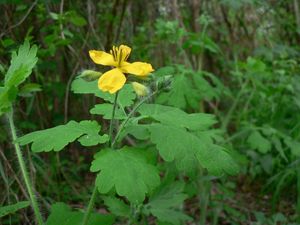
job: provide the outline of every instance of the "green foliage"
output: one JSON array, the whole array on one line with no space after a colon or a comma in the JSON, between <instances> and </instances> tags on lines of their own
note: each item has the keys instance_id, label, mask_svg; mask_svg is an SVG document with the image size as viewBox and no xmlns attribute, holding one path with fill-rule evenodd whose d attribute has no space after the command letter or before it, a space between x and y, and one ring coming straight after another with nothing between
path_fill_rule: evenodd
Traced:
<instances>
[{"instance_id":1,"label":"green foliage","mask_svg":"<svg viewBox=\"0 0 300 225\"><path fill-rule=\"evenodd\" d=\"M30 202L28 201L22 201L15 204L6 206L1 206L0 209L0 218L10 214L12 214L21 209L28 207L30 204Z\"/></svg>"},{"instance_id":2,"label":"green foliage","mask_svg":"<svg viewBox=\"0 0 300 225\"><path fill-rule=\"evenodd\" d=\"M95 114L102 115L104 119L112 119L113 104L105 103L101 104L98 104L93 107L90 111L91 114ZM119 120L127 118L126 117L126 113L120 109L118 108L115 112L115 119L119 119Z\"/></svg>"},{"instance_id":3,"label":"green foliage","mask_svg":"<svg viewBox=\"0 0 300 225\"><path fill-rule=\"evenodd\" d=\"M130 207L127 205L121 200L115 197L104 196L100 197L104 200L104 203L108 208L110 212L117 216L124 217L129 217L130 213Z\"/></svg>"},{"instance_id":4,"label":"green foliage","mask_svg":"<svg viewBox=\"0 0 300 225\"><path fill-rule=\"evenodd\" d=\"M149 117L164 124L175 126L188 129L193 131L198 130L205 130L207 129L216 123L215 117L211 114L197 113L189 114L177 108L173 107L156 104L143 104L138 110L142 117Z\"/></svg>"},{"instance_id":5,"label":"green foliage","mask_svg":"<svg viewBox=\"0 0 300 225\"><path fill-rule=\"evenodd\" d=\"M146 214L150 213L156 217L160 222L167 222L175 225L177 224L181 224L185 221L192 219L180 211L179 208L187 197L187 195L183 193L184 188L184 184L180 182L174 182L171 184L166 184L161 186L155 190L149 201L145 206L145 212Z\"/></svg>"},{"instance_id":6,"label":"green foliage","mask_svg":"<svg viewBox=\"0 0 300 225\"><path fill-rule=\"evenodd\" d=\"M220 53L220 51L221 51L219 47L207 34L203 33L199 34L200 33L189 33L188 35L188 39L184 42L183 47L183 48L188 49L194 54L199 54L201 53L205 50L207 50L213 53Z\"/></svg>"},{"instance_id":7,"label":"green foliage","mask_svg":"<svg viewBox=\"0 0 300 225\"><path fill-rule=\"evenodd\" d=\"M35 152L39 152L59 151L63 149L67 145L77 139L84 146L91 146L99 144L108 141L108 136L106 135L101 136L99 133L101 126L95 121L87 121L80 121L82 122L71 121L64 125L60 125L56 127L51 128L40 131L36 131L18 138L18 142L22 145L32 143L31 149Z\"/></svg>"},{"instance_id":8,"label":"green foliage","mask_svg":"<svg viewBox=\"0 0 300 225\"><path fill-rule=\"evenodd\" d=\"M189 132L185 129L162 124L151 124L148 128L151 134L151 141L156 144L158 150L163 159L167 161L171 161L175 160L179 169L190 170L196 168L198 163L203 167L208 169L209 172L216 175L220 175L224 173L235 174L239 171L237 165L229 153L221 147L213 143L213 140L210 132L203 131L195 133ZM176 142L173 140L180 140L180 142Z\"/></svg>"},{"instance_id":9,"label":"green foliage","mask_svg":"<svg viewBox=\"0 0 300 225\"><path fill-rule=\"evenodd\" d=\"M266 153L271 150L271 143L265 138L259 133L261 132L255 131L248 137L248 140L247 140L251 147L251 148L256 149L260 152L262 153Z\"/></svg>"},{"instance_id":10,"label":"green foliage","mask_svg":"<svg viewBox=\"0 0 300 225\"><path fill-rule=\"evenodd\" d=\"M28 41L25 41L23 45L20 46L17 52L13 52L12 55L10 66L5 74L4 85L3 87L0 87L0 115L9 110L12 103L16 98L18 93L18 86L25 81L25 80L31 73L33 68L37 62L38 58L36 57L37 51L37 46L33 46L31 47Z\"/></svg>"},{"instance_id":11,"label":"green foliage","mask_svg":"<svg viewBox=\"0 0 300 225\"><path fill-rule=\"evenodd\" d=\"M104 100L109 102L113 104L115 96L114 94L105 93L98 89L97 82L99 81L88 81L84 79L83 80L80 76L72 82L72 91L77 94L93 94L98 97L103 99ZM118 99L118 103L122 108L125 107L132 105L134 100L136 97L136 95L131 85L127 84L122 89L119 93Z\"/></svg>"},{"instance_id":12,"label":"green foliage","mask_svg":"<svg viewBox=\"0 0 300 225\"><path fill-rule=\"evenodd\" d=\"M166 21L161 19L157 19L155 23L156 33L159 38L162 39L168 40L168 42L172 43L176 43L185 35L186 31L182 28L179 26L178 21Z\"/></svg>"},{"instance_id":13,"label":"green foliage","mask_svg":"<svg viewBox=\"0 0 300 225\"><path fill-rule=\"evenodd\" d=\"M79 207L78 211L72 211L70 207L61 203L53 205L47 224L82 224L85 208L81 202L87 203L87 193L94 181L88 169L94 150L98 150L91 168L97 172L97 188L103 195L95 194L94 212L88 224L236 224L246 223L257 224L298 224L300 220L300 198L293 198L300 195L299 157L300 153L300 83L299 42L300 20L298 1L227 0L215 1L153 1L149 2L113 1L97 2L37 1L27 4L19 0L1 2L5 10L0 37L0 115L8 112L13 105L17 129L20 134L34 131L17 140L22 144L31 144L33 154L28 154L33 182L37 184L37 190L45 216L48 204L62 200ZM88 49L105 50L117 44L126 44L133 48L129 60L150 62L155 70L146 80L125 75L128 82L120 92L113 117L114 100L117 96L98 90L98 79L109 68L93 64L89 58ZM4 205L19 197L22 180L18 181L18 170L13 151L9 151L7 126L4 118L0 130L0 148L5 150L1 155L0 174L8 190L1 193ZM2 224L23 224L34 219L30 210L23 211L1 218ZM130 82L137 80L147 86L150 95L137 98ZM72 145L72 162L67 151L44 155L37 152L59 151L75 140L90 150L82 152L78 145ZM104 211L104 207L114 215L106 220L100 212ZM53 127L70 118L74 119L67 124ZM227 178L226 174L232 175L239 171L240 176ZM24 37L27 41L17 49ZM34 76L28 77L34 67ZM74 75L82 70L73 82ZM40 47L30 46L29 41ZM82 97L76 94L89 94Z\"/></svg>"},{"instance_id":14,"label":"green foliage","mask_svg":"<svg viewBox=\"0 0 300 225\"><path fill-rule=\"evenodd\" d=\"M224 172L231 174L237 173L238 167L230 154L225 149L214 143L214 140L217 135L213 130L209 130L212 125L216 123L214 116L202 113L198 113L188 114L178 108L154 104L143 104L138 110L141 119L151 118L161 123L153 123L148 125L144 125L149 131L151 140L156 146L162 158L168 162L174 161L175 159L178 168L184 170L189 170L197 168L198 165L208 169L208 171L216 175L220 175ZM133 128L129 126L130 130L126 132L135 135ZM137 129L137 124L134 129ZM175 140L181 140L179 142Z\"/></svg>"},{"instance_id":15,"label":"green foliage","mask_svg":"<svg viewBox=\"0 0 300 225\"><path fill-rule=\"evenodd\" d=\"M203 100L211 101L213 99L219 99L220 94L224 91L224 87L217 77L210 73L202 71L201 72L197 72L187 68L181 65L176 65L173 70L167 69L163 71L159 71L158 74L160 76L172 74L174 76L168 92L165 92L160 95L157 100L158 103L162 103L177 107L182 109L186 109L191 108L198 111L201 106L199 102ZM211 83L208 81L212 81Z\"/></svg>"},{"instance_id":16,"label":"green foliage","mask_svg":"<svg viewBox=\"0 0 300 225\"><path fill-rule=\"evenodd\" d=\"M17 95L17 88L15 87L8 88L4 87L0 87L0 100L1 104L0 109L0 115L4 114L3 113L8 111L11 105L11 104L15 99Z\"/></svg>"},{"instance_id":17,"label":"green foliage","mask_svg":"<svg viewBox=\"0 0 300 225\"><path fill-rule=\"evenodd\" d=\"M37 62L38 58L36 57L37 51L37 46L33 45L35 46L30 47L29 41L25 41L24 44L19 47L18 52L13 52L12 55L11 64L5 76L5 81L4 85L9 88L10 87L14 86L16 87L20 85L31 73L33 68Z\"/></svg>"},{"instance_id":18,"label":"green foliage","mask_svg":"<svg viewBox=\"0 0 300 225\"><path fill-rule=\"evenodd\" d=\"M20 96L25 97L30 97L34 94L32 93L38 92L42 90L41 85L36 83L28 83L26 84L20 89L19 94Z\"/></svg>"},{"instance_id":19,"label":"green foliage","mask_svg":"<svg viewBox=\"0 0 300 225\"><path fill-rule=\"evenodd\" d=\"M143 155L139 153L139 149L125 147L121 149L116 151L110 149L106 150L102 150L98 155L97 153L95 160L92 162L91 171L94 172L100 171L101 172L97 175L96 184L100 193L108 193L111 189L115 188L117 194L121 196L125 196L130 202L135 203L143 202L146 193L148 193L154 189L159 183L159 177L157 169L152 165L147 162Z\"/></svg>"},{"instance_id":20,"label":"green foliage","mask_svg":"<svg viewBox=\"0 0 300 225\"><path fill-rule=\"evenodd\" d=\"M84 218L84 213L80 212L72 211L71 207L63 203L56 203L52 205L51 209L51 213L46 222L46 225L58 225L56 224L65 225L78 225L82 224L83 216ZM88 225L110 225L114 224L115 219L113 215L107 214L93 213L88 223Z\"/></svg>"}]
</instances>

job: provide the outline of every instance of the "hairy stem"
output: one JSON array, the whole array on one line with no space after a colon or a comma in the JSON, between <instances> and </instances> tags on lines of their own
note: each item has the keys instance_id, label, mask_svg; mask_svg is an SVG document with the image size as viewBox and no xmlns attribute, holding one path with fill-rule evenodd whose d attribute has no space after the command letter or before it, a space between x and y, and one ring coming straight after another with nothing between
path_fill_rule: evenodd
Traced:
<instances>
[{"instance_id":1,"label":"hairy stem","mask_svg":"<svg viewBox=\"0 0 300 225\"><path fill-rule=\"evenodd\" d=\"M16 130L13 119L13 110L11 106L11 110L7 115L11 132L12 138L16 153L18 161L21 171L23 177L29 196L34 213L36 217L36 219L39 225L43 225L43 219L40 211L38 205L36 197L34 193L34 190L29 178L28 174L23 157L21 151L20 146L16 141L17 137Z\"/></svg>"},{"instance_id":2,"label":"hairy stem","mask_svg":"<svg viewBox=\"0 0 300 225\"><path fill-rule=\"evenodd\" d=\"M82 225L87 225L92 211L93 209L94 204L96 199L97 189L97 187L95 183L94 186L93 190L92 195L89 201L88 206L83 219ZM117 92L115 96L113 108L112 113L112 117L110 122L109 133L110 143L112 143L113 135L113 129L115 113L117 105L118 93L120 92ZM111 145L112 147L112 144Z\"/></svg>"},{"instance_id":3,"label":"hairy stem","mask_svg":"<svg viewBox=\"0 0 300 225\"><path fill-rule=\"evenodd\" d=\"M83 225L87 225L95 202L97 191L97 187L95 184L94 187L90 201L89 201L87 210L84 216L84 218L82 224Z\"/></svg>"},{"instance_id":4,"label":"hairy stem","mask_svg":"<svg viewBox=\"0 0 300 225\"><path fill-rule=\"evenodd\" d=\"M141 105L152 97L158 93L158 91L153 92L151 95L150 95L142 99L132 110L128 115L126 119L124 120L120 126L120 127L111 145L112 149L117 141L123 129L128 122L129 120L134 114Z\"/></svg>"},{"instance_id":5,"label":"hairy stem","mask_svg":"<svg viewBox=\"0 0 300 225\"><path fill-rule=\"evenodd\" d=\"M112 148L113 146L113 130L115 113L117 105L117 101L119 92L117 92L115 96L114 103L113 107L111 120L110 123L109 132L110 144Z\"/></svg>"}]
</instances>

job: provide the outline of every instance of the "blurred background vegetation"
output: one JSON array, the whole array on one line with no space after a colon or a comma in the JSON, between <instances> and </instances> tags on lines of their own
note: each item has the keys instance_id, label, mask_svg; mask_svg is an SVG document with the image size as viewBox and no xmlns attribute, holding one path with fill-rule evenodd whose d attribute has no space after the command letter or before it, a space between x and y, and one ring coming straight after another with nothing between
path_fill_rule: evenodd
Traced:
<instances>
[{"instance_id":1,"label":"blurred background vegetation","mask_svg":"<svg viewBox=\"0 0 300 225\"><path fill-rule=\"evenodd\" d=\"M220 122L217 126L225 138L221 141L236 152L236 158L242 169L237 177L225 177L217 181L208 177L199 200L207 211L199 213L199 206L193 197L193 185L187 186L190 199L186 204L186 213L200 219L200 224L299 224L300 200L300 61L300 2L296 0L154 0L150 1L138 0L88 0L84 1L56 0L38 0L32 1L10 0L0 0L0 76L4 77L4 72L9 64L11 52L26 39L39 47L38 56L39 60L30 79L21 89L22 96L15 107L19 135L61 124L69 120L89 119L89 108L99 100L92 96L79 96L71 92L71 81L85 69L97 69L88 56L89 49L102 49L109 50L113 44L127 44L133 48L132 61L137 59L151 63L157 71L156 76L168 74L174 78L170 90L159 94L156 102L178 107L188 112L205 112L215 114ZM94 179L88 172L92 154L73 143L62 153L41 154L35 155L24 148L24 154L28 155L31 177L47 208L51 202L59 201L68 202L75 207L85 207L79 203L88 201L90 185ZM2 205L24 199L26 194L16 162L16 157L8 143L7 121L2 118L0 126L0 201ZM18 215L3 218L2 224L30 224L31 210L27 209ZM103 120L103 127L107 126Z\"/></svg>"}]
</instances>

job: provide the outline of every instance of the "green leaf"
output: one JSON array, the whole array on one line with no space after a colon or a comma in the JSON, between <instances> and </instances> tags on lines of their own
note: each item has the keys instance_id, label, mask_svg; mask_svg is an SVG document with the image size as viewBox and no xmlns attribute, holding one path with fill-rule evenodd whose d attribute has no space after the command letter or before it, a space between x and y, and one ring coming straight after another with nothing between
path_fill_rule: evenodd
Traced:
<instances>
[{"instance_id":1,"label":"green leaf","mask_svg":"<svg viewBox=\"0 0 300 225\"><path fill-rule=\"evenodd\" d=\"M51 209L51 213L47 220L45 225L81 225L83 220L84 214L85 213L81 212L72 211L71 207L63 203L56 203L52 205ZM109 214L92 213L89 220L87 224L90 225L110 225L114 224L115 219L113 215Z\"/></svg>"},{"instance_id":2,"label":"green leaf","mask_svg":"<svg viewBox=\"0 0 300 225\"><path fill-rule=\"evenodd\" d=\"M272 138L271 138L275 148L279 153L282 158L287 162L289 161L286 156L283 148L282 145L280 138L277 136L272 136Z\"/></svg>"},{"instance_id":3,"label":"green leaf","mask_svg":"<svg viewBox=\"0 0 300 225\"><path fill-rule=\"evenodd\" d=\"M121 196L125 196L129 201L135 203L139 202L143 202L146 193L148 193L152 190L159 184L160 180L157 169L152 165L148 163L143 155L138 152L142 150L126 147L125 147L119 150L103 150L97 154L96 159L92 162L91 171L94 172L100 171L96 179L96 184L98 187L99 192L104 194L109 192L111 189L115 188L117 194Z\"/></svg>"},{"instance_id":4,"label":"green leaf","mask_svg":"<svg viewBox=\"0 0 300 225\"><path fill-rule=\"evenodd\" d=\"M189 170L195 168L198 163L205 168L211 173L219 176L225 172L229 174L236 174L239 169L237 164L226 150L219 146L213 143L211 132L207 131L198 132L197 134L189 132L186 129L162 124L152 124L147 126L151 134L151 141L156 144L156 146L161 156L164 160L169 162L175 160L178 168L184 170Z\"/></svg>"},{"instance_id":5,"label":"green leaf","mask_svg":"<svg viewBox=\"0 0 300 225\"><path fill-rule=\"evenodd\" d=\"M90 121L86 120L79 123L75 121L71 121L64 125L60 125L56 127L30 133L21 137L17 141L22 145L32 143L31 148L33 152L46 152L54 150L54 151L58 151L62 150L65 146L79 138L78 140L81 144L85 146L89 146L96 145L100 143L105 143L108 139L107 135L102 136L98 134L101 128L101 126L95 121Z\"/></svg>"},{"instance_id":6,"label":"green leaf","mask_svg":"<svg viewBox=\"0 0 300 225\"><path fill-rule=\"evenodd\" d=\"M113 103L114 102L115 94L111 94L107 92L103 92L99 89L98 88L98 82L97 80L89 82L81 78L76 78L72 83L71 89L74 93L81 94L94 94L94 95L103 99L108 102ZM118 100L118 104L123 108L132 105L136 97L136 95L132 87L132 85L128 84L126 84L119 92Z\"/></svg>"},{"instance_id":7,"label":"green leaf","mask_svg":"<svg viewBox=\"0 0 300 225\"><path fill-rule=\"evenodd\" d=\"M9 87L0 87L0 115L6 112L10 109L12 103L15 99L17 95L18 90L17 89L17 88L13 86L14 87L7 88Z\"/></svg>"},{"instance_id":8,"label":"green leaf","mask_svg":"<svg viewBox=\"0 0 300 225\"><path fill-rule=\"evenodd\" d=\"M180 182L172 182L174 183L164 185L158 188L149 200L149 204L145 205L146 213L150 213L156 217L161 222L168 222L172 224L178 225L183 224L186 220L190 220L191 218L180 211L179 207L183 204L184 200L189 196L183 193L184 183Z\"/></svg>"},{"instance_id":9,"label":"green leaf","mask_svg":"<svg viewBox=\"0 0 300 225\"><path fill-rule=\"evenodd\" d=\"M173 106L184 109L188 106L187 99L199 102L200 101L200 97L194 94L194 93L191 89L189 83L190 82L187 78L187 77L182 74L174 76L169 93L164 93L160 96L159 100Z\"/></svg>"},{"instance_id":10,"label":"green leaf","mask_svg":"<svg viewBox=\"0 0 300 225\"><path fill-rule=\"evenodd\" d=\"M38 60L36 56L37 51L37 47L35 46L30 47L29 42L25 41L23 45L20 46L17 53L13 52L10 66L5 76L4 87L0 87L0 115L8 111L12 103L16 98L18 91L18 87L31 73L33 68Z\"/></svg>"},{"instance_id":11,"label":"green leaf","mask_svg":"<svg viewBox=\"0 0 300 225\"><path fill-rule=\"evenodd\" d=\"M87 23L86 19L80 15L75 11L68 11L66 14L67 19L73 24L80 27L86 25Z\"/></svg>"},{"instance_id":12,"label":"green leaf","mask_svg":"<svg viewBox=\"0 0 300 225\"><path fill-rule=\"evenodd\" d=\"M175 68L171 66L165 66L167 67L162 67L153 72L156 78L157 77L161 77L165 76L172 75L175 73Z\"/></svg>"},{"instance_id":13,"label":"green leaf","mask_svg":"<svg viewBox=\"0 0 300 225\"><path fill-rule=\"evenodd\" d=\"M162 123L166 124L180 127L187 128L191 130L204 130L216 123L215 117L213 115L209 114L200 113L188 114L180 109L168 106L165 106L157 104L143 104L138 111L142 116L147 116L152 118Z\"/></svg>"},{"instance_id":14,"label":"green leaf","mask_svg":"<svg viewBox=\"0 0 300 225\"><path fill-rule=\"evenodd\" d=\"M31 96L32 91L33 92L37 92L42 90L41 87L41 85L36 83L27 83L29 84L25 84L21 89L20 88L19 95L24 97L29 96Z\"/></svg>"},{"instance_id":15,"label":"green leaf","mask_svg":"<svg viewBox=\"0 0 300 225\"><path fill-rule=\"evenodd\" d=\"M204 46L204 48L208 50L213 53L217 53L221 52L220 48L219 47L209 36L205 35L204 34L203 41L202 39Z\"/></svg>"},{"instance_id":16,"label":"green leaf","mask_svg":"<svg viewBox=\"0 0 300 225\"><path fill-rule=\"evenodd\" d=\"M249 144L251 148L256 149L261 153L265 154L266 153L271 150L271 145L270 141L262 136L259 131L255 131L248 137L247 141Z\"/></svg>"},{"instance_id":17,"label":"green leaf","mask_svg":"<svg viewBox=\"0 0 300 225\"><path fill-rule=\"evenodd\" d=\"M38 59L36 56L37 52L37 46L33 45L35 46L30 47L29 41L25 41L23 45L20 46L17 53L13 51L11 62L11 64L6 74L5 79L5 85L6 87L10 87L14 86L16 87L20 84L31 74L32 70L36 63Z\"/></svg>"},{"instance_id":18,"label":"green leaf","mask_svg":"<svg viewBox=\"0 0 300 225\"><path fill-rule=\"evenodd\" d=\"M86 81L86 80L82 78L77 78L72 82L71 89L74 93L79 94L93 94L98 97L103 98L103 96L106 94L99 90L98 85L98 81L97 80L91 81ZM78 76L80 77L80 75Z\"/></svg>"},{"instance_id":19,"label":"green leaf","mask_svg":"<svg viewBox=\"0 0 300 225\"><path fill-rule=\"evenodd\" d=\"M95 114L102 115L104 119L110 119L112 118L113 104L105 103L101 104L98 104L93 107L90 111L91 114ZM127 117L126 115L121 109L117 108L115 112L115 116L114 118L119 120L124 119Z\"/></svg>"},{"instance_id":20,"label":"green leaf","mask_svg":"<svg viewBox=\"0 0 300 225\"><path fill-rule=\"evenodd\" d=\"M124 217L129 217L130 215L130 207L121 200L117 198L113 197L103 196L101 197L104 201L104 204L109 207L108 208L110 212L117 216Z\"/></svg>"},{"instance_id":21,"label":"green leaf","mask_svg":"<svg viewBox=\"0 0 300 225\"><path fill-rule=\"evenodd\" d=\"M218 99L221 94L224 90L224 87L218 78L214 75L205 71L197 72L187 68L181 65L176 65L176 72L173 76L172 82L170 86L170 92L164 92L159 95L156 102L161 104L165 104L177 107L182 109L186 109L191 108L198 111L201 106L200 104L202 100L210 100L214 98Z\"/></svg>"},{"instance_id":22,"label":"green leaf","mask_svg":"<svg viewBox=\"0 0 300 225\"><path fill-rule=\"evenodd\" d=\"M121 136L120 140L122 140L124 136L128 135L129 134L136 138L136 139L141 140L146 140L150 138L150 135L148 130L147 127L146 127L142 125L134 124L133 123L126 126L121 134Z\"/></svg>"},{"instance_id":23,"label":"green leaf","mask_svg":"<svg viewBox=\"0 0 300 225\"><path fill-rule=\"evenodd\" d=\"M285 142L287 145L291 150L291 152L294 156L299 157L300 155L300 143L297 141L286 139Z\"/></svg>"},{"instance_id":24,"label":"green leaf","mask_svg":"<svg viewBox=\"0 0 300 225\"><path fill-rule=\"evenodd\" d=\"M49 14L52 19L54 20L58 20L60 18L59 14L51 12Z\"/></svg>"},{"instance_id":25,"label":"green leaf","mask_svg":"<svg viewBox=\"0 0 300 225\"><path fill-rule=\"evenodd\" d=\"M15 204L6 206L1 206L0 209L0 217L6 216L6 215L14 213L19 210L27 207L31 204L30 203L29 201L22 201Z\"/></svg>"}]
</instances>

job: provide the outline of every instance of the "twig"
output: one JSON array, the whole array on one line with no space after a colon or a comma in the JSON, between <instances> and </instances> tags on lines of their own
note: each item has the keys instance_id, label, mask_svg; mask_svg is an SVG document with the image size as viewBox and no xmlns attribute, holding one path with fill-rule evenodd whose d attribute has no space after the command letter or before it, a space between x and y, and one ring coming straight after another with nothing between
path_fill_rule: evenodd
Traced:
<instances>
[{"instance_id":1,"label":"twig","mask_svg":"<svg viewBox=\"0 0 300 225\"><path fill-rule=\"evenodd\" d=\"M25 197L26 198L28 199L29 197L23 186L21 181L20 181L18 177L14 171L8 160L4 154L3 151L3 150L0 146L0 153L1 157L5 160L3 161L6 162L8 168L12 173L14 178L18 184L20 188L21 191Z\"/></svg>"},{"instance_id":2,"label":"twig","mask_svg":"<svg viewBox=\"0 0 300 225\"><path fill-rule=\"evenodd\" d=\"M10 30L15 28L21 25L26 19L32 10L38 2L38 0L35 0L28 10L27 11L26 13L19 22L11 26L6 30L0 34L0 39Z\"/></svg>"},{"instance_id":3,"label":"twig","mask_svg":"<svg viewBox=\"0 0 300 225\"><path fill-rule=\"evenodd\" d=\"M78 69L79 65L78 61L75 66L69 79L68 80L66 88L64 106L64 122L66 123L68 119L68 112L69 98L69 94L71 83L76 74L76 70Z\"/></svg>"}]
</instances>

